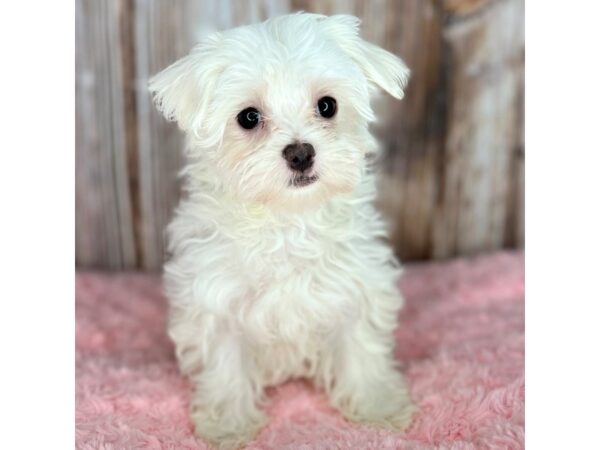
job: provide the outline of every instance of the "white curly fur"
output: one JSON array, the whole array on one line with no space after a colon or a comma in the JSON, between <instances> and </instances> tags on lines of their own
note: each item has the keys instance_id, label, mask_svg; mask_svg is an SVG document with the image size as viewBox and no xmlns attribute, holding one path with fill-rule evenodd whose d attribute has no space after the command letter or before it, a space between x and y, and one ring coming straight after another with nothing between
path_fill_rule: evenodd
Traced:
<instances>
[{"instance_id":1,"label":"white curly fur","mask_svg":"<svg viewBox=\"0 0 600 450\"><path fill-rule=\"evenodd\" d=\"M377 87L400 99L409 71L399 58L359 38L358 19L351 16L323 16L304 13L277 17L261 23L212 34L186 56L151 79L150 88L161 111L187 133L185 194L168 229L171 258L165 267L165 286L171 303L169 333L174 342L180 367L195 385L190 411L198 434L223 448L239 446L251 439L266 420L261 408L265 387L295 377L309 377L329 395L330 402L350 419L403 429L410 420L413 407L393 357L393 331L402 301L396 287L399 268L385 239L385 227L373 204L376 182L367 162L377 147L367 128L373 116L369 98ZM319 180L305 187L291 186L292 173L281 154L284 146L296 141L312 143L316 152L312 172ZM262 123L253 130L242 129L236 121L237 113L251 105L262 113ZM325 95L336 98L339 112L330 120L316 114L317 100Z\"/></svg>"}]
</instances>

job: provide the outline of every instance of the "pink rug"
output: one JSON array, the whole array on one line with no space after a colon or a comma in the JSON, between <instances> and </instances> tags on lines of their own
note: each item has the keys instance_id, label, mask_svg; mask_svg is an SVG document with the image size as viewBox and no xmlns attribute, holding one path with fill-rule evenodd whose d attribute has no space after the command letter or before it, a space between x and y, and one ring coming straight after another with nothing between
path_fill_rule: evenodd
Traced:
<instances>
[{"instance_id":1,"label":"pink rug","mask_svg":"<svg viewBox=\"0 0 600 450\"><path fill-rule=\"evenodd\" d=\"M391 449L521 449L524 445L524 274L523 254L503 252L488 256L441 263L408 266L401 287L408 302L400 317L397 357L404 362L413 397L421 408L407 433L398 434L348 423L329 407L323 397L305 382L292 382L271 390L270 423L248 448L281 450L344 449L376 450ZM78 273L76 282L76 446L81 449L206 449L207 445L194 437L187 413L188 385L177 372L172 347L165 335L165 304L157 275Z\"/></svg>"}]
</instances>

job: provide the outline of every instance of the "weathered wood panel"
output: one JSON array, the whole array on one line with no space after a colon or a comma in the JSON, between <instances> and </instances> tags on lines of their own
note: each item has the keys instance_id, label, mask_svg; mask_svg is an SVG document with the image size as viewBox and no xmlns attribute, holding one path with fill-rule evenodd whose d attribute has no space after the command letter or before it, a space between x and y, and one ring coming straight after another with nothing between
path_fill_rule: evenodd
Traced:
<instances>
[{"instance_id":1,"label":"weathered wood panel","mask_svg":"<svg viewBox=\"0 0 600 450\"><path fill-rule=\"evenodd\" d=\"M392 240L402 259L440 258L523 244L523 15L523 0L254 0L250 1L220 0L166 2L159 0L78 0L77 128L77 198L77 264L84 266L156 269L162 265L164 250L164 229L179 198L178 171L181 165L182 135L174 124L165 122L154 109L146 88L148 78L188 52L203 32L262 20L270 16L298 10L329 14L350 13L363 18L363 36L402 56L412 70L412 77L403 102L383 98L377 109L387 113L375 129L385 148L381 207L391 219Z\"/></svg>"},{"instance_id":2,"label":"weathered wood panel","mask_svg":"<svg viewBox=\"0 0 600 450\"><path fill-rule=\"evenodd\" d=\"M76 263L81 266L105 267L114 269L136 267L134 234L132 226L127 159L127 142L123 93L124 78L120 26L121 2L117 0L97 1L77 0L76 11Z\"/></svg>"},{"instance_id":3,"label":"weathered wood panel","mask_svg":"<svg viewBox=\"0 0 600 450\"><path fill-rule=\"evenodd\" d=\"M439 189L441 202L433 221L433 257L445 257L460 254L469 254L503 247L506 234L508 207L514 207L510 188L517 180L516 174L512 173L513 161L520 147L523 73L523 48L524 34L522 18L523 4L521 0L510 0L491 2L478 2L479 6L466 9L460 7L465 3L454 0L447 11L447 23L443 32L448 74L447 96L448 100L446 143L441 150L443 159L443 175Z\"/></svg>"},{"instance_id":4,"label":"weathered wood panel","mask_svg":"<svg viewBox=\"0 0 600 450\"><path fill-rule=\"evenodd\" d=\"M139 162L138 169L141 223L138 231L141 235L140 266L144 268L155 268L160 266L164 252L164 231L171 213L178 199L179 187L177 173L181 165L181 150L183 146L183 138L176 125L165 121L154 108L147 89L147 82L150 77L187 53L194 42L193 31L193 12L192 2L178 2L178 7L174 8L170 2L158 1L141 1L135 0L136 13L134 21L136 48L135 57L136 69L138 152Z\"/></svg>"},{"instance_id":5,"label":"weathered wood panel","mask_svg":"<svg viewBox=\"0 0 600 450\"><path fill-rule=\"evenodd\" d=\"M387 40L381 43L388 49L400 55L411 69L411 76L405 98L400 102L390 99L386 103L387 114L380 133L380 138L387 154L381 188L381 207L390 219L391 238L400 257L405 260L430 258L433 252L432 231L434 216L438 207L437 194L439 178L443 169L440 164L446 125L446 70L443 49L442 33L444 16L435 2L415 0L402 2L387 15L391 31L387 33Z\"/></svg>"}]
</instances>

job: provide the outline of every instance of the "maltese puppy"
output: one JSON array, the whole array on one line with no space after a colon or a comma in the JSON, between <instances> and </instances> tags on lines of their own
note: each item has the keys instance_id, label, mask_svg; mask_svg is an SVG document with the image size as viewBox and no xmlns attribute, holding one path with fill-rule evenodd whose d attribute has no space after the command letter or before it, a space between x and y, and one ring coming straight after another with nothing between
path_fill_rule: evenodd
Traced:
<instances>
[{"instance_id":1,"label":"maltese puppy","mask_svg":"<svg viewBox=\"0 0 600 450\"><path fill-rule=\"evenodd\" d=\"M169 330L181 371L189 377L195 390L189 406L197 434L221 448L235 448L252 439L267 419L263 411L265 388L292 378L309 377L328 397L331 404L350 420L402 430L409 424L414 407L393 355L396 320L402 301L396 286L400 270L386 239L384 223L374 207L375 179L370 163L378 148L368 129L374 117L370 99L379 88L400 100L410 72L400 58L360 38L358 18L345 15L328 16L300 13L272 18L264 22L209 35L187 55L151 79L149 86L159 110L187 134L184 196L168 229L170 259L165 266L165 289L170 302Z\"/></svg>"}]
</instances>

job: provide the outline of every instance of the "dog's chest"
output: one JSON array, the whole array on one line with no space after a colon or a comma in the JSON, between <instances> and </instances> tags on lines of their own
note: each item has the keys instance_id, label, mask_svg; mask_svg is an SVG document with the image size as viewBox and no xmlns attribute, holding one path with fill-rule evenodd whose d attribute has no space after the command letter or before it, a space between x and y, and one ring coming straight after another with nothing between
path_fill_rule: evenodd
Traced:
<instances>
[{"instance_id":1,"label":"dog's chest","mask_svg":"<svg viewBox=\"0 0 600 450\"><path fill-rule=\"evenodd\" d=\"M297 291L302 289L302 284L306 288L317 288L321 281L339 277L339 271L345 271L348 276L352 270L351 248L352 244L352 238L344 227L333 228L328 226L308 222L293 226L266 226L253 236L241 242L240 251L244 253L250 276L253 281L265 288L267 284L279 283L290 287ZM317 291L310 289L315 296Z\"/></svg>"},{"instance_id":2,"label":"dog's chest","mask_svg":"<svg viewBox=\"0 0 600 450\"><path fill-rule=\"evenodd\" d=\"M265 379L272 383L277 383L290 377L312 375L324 346L330 345L335 336L358 311L359 305L354 269L349 265L348 243L342 243L330 235L317 233L313 227L293 228L286 230L263 229L264 240L255 243L256 248L250 247L247 257L247 274L252 286L252 293L247 300L244 318L245 334L255 343L257 366L262 368Z\"/></svg>"},{"instance_id":3,"label":"dog's chest","mask_svg":"<svg viewBox=\"0 0 600 450\"><path fill-rule=\"evenodd\" d=\"M352 250L352 239L344 239L343 225L340 229L320 227L316 224L304 223L297 226L265 226L255 236L239 241L239 251L244 264L244 275L250 284L250 294L243 306L246 313L244 317L246 327L260 338L282 340L311 346L308 340L312 338L319 340L332 333L347 320L357 313L360 288Z\"/></svg>"}]
</instances>

